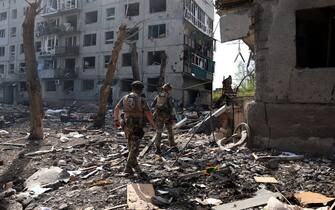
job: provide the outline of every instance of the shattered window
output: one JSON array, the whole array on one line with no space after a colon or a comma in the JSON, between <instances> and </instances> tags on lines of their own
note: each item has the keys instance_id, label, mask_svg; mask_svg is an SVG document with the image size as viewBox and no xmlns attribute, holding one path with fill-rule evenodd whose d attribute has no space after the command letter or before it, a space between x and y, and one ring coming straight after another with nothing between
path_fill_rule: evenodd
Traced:
<instances>
[{"instance_id":1,"label":"shattered window","mask_svg":"<svg viewBox=\"0 0 335 210\"><path fill-rule=\"evenodd\" d=\"M63 90L66 91L74 91L74 81L72 80L66 80L65 82L64 80Z\"/></svg>"},{"instance_id":2,"label":"shattered window","mask_svg":"<svg viewBox=\"0 0 335 210\"><path fill-rule=\"evenodd\" d=\"M12 37L12 38L16 37L16 27L12 27L10 31L10 37Z\"/></svg>"},{"instance_id":3,"label":"shattered window","mask_svg":"<svg viewBox=\"0 0 335 210\"><path fill-rule=\"evenodd\" d=\"M4 12L0 13L0 21L5 21L7 18L7 12Z\"/></svg>"},{"instance_id":4,"label":"shattered window","mask_svg":"<svg viewBox=\"0 0 335 210\"><path fill-rule=\"evenodd\" d=\"M138 40L139 38L139 31L138 33L139 29L137 27L136 28L132 28L132 29L129 33L128 38L127 36L127 40L134 41Z\"/></svg>"},{"instance_id":5,"label":"shattered window","mask_svg":"<svg viewBox=\"0 0 335 210\"><path fill-rule=\"evenodd\" d=\"M126 67L127 66L131 66L131 53L125 53L123 54L122 55L122 66Z\"/></svg>"},{"instance_id":6,"label":"shattered window","mask_svg":"<svg viewBox=\"0 0 335 210\"><path fill-rule=\"evenodd\" d=\"M20 73L24 73L26 68L26 63L20 63L19 65L19 69Z\"/></svg>"},{"instance_id":7,"label":"shattered window","mask_svg":"<svg viewBox=\"0 0 335 210\"><path fill-rule=\"evenodd\" d=\"M0 32L0 38L5 38L5 32L6 30L5 29L1 29Z\"/></svg>"},{"instance_id":8,"label":"shattered window","mask_svg":"<svg viewBox=\"0 0 335 210\"><path fill-rule=\"evenodd\" d=\"M109 8L107 9L106 10L106 19L109 20L114 20L115 18L115 8Z\"/></svg>"},{"instance_id":9,"label":"shattered window","mask_svg":"<svg viewBox=\"0 0 335 210\"><path fill-rule=\"evenodd\" d=\"M35 47L37 52L41 52L41 49L42 45L41 41L36 41L35 43Z\"/></svg>"},{"instance_id":10,"label":"shattered window","mask_svg":"<svg viewBox=\"0 0 335 210\"><path fill-rule=\"evenodd\" d=\"M150 13L153 13L166 11L166 0L150 0Z\"/></svg>"},{"instance_id":11,"label":"shattered window","mask_svg":"<svg viewBox=\"0 0 335 210\"><path fill-rule=\"evenodd\" d=\"M139 3L133 3L131 4L125 5L125 12L126 16L138 16L139 14Z\"/></svg>"},{"instance_id":12,"label":"shattered window","mask_svg":"<svg viewBox=\"0 0 335 210\"><path fill-rule=\"evenodd\" d=\"M84 69L94 69L95 67L95 58L94 56L92 57L84 57L83 59L84 65Z\"/></svg>"},{"instance_id":13,"label":"shattered window","mask_svg":"<svg viewBox=\"0 0 335 210\"><path fill-rule=\"evenodd\" d=\"M111 56L110 55L106 55L105 57L104 55L104 60L105 68L108 68L108 64L109 66Z\"/></svg>"},{"instance_id":14,"label":"shattered window","mask_svg":"<svg viewBox=\"0 0 335 210\"><path fill-rule=\"evenodd\" d=\"M96 23L98 18L98 11L92 11L94 12L89 12L85 14L85 24L89 24Z\"/></svg>"},{"instance_id":15,"label":"shattered window","mask_svg":"<svg viewBox=\"0 0 335 210\"><path fill-rule=\"evenodd\" d=\"M84 91L93 90L94 88L94 80L83 80L82 83L82 90Z\"/></svg>"},{"instance_id":16,"label":"shattered window","mask_svg":"<svg viewBox=\"0 0 335 210\"><path fill-rule=\"evenodd\" d=\"M127 79L121 80L121 91L124 92L130 92L132 88L131 89L131 85L133 81L133 79L129 79L131 78Z\"/></svg>"},{"instance_id":17,"label":"shattered window","mask_svg":"<svg viewBox=\"0 0 335 210\"><path fill-rule=\"evenodd\" d=\"M88 34L84 35L84 46L95 46L96 44L96 34Z\"/></svg>"},{"instance_id":18,"label":"shattered window","mask_svg":"<svg viewBox=\"0 0 335 210\"><path fill-rule=\"evenodd\" d=\"M161 63L162 54L166 51L150 51L152 52L148 52L148 65L160 65Z\"/></svg>"},{"instance_id":19,"label":"shattered window","mask_svg":"<svg viewBox=\"0 0 335 210\"><path fill-rule=\"evenodd\" d=\"M114 31L107 31L109 32L105 32L105 44L113 44L114 42Z\"/></svg>"},{"instance_id":20,"label":"shattered window","mask_svg":"<svg viewBox=\"0 0 335 210\"><path fill-rule=\"evenodd\" d=\"M24 82L20 82L20 92L24 92L27 91L26 82L22 81Z\"/></svg>"},{"instance_id":21,"label":"shattered window","mask_svg":"<svg viewBox=\"0 0 335 210\"><path fill-rule=\"evenodd\" d=\"M157 25L153 25L149 26L148 40L149 39L158 38L162 38L166 37L166 25L164 24L161 24Z\"/></svg>"},{"instance_id":22,"label":"shattered window","mask_svg":"<svg viewBox=\"0 0 335 210\"><path fill-rule=\"evenodd\" d=\"M1 57L5 56L5 47L0 47L0 57Z\"/></svg>"},{"instance_id":23,"label":"shattered window","mask_svg":"<svg viewBox=\"0 0 335 210\"><path fill-rule=\"evenodd\" d=\"M46 91L49 92L55 92L56 90L56 81L54 80L49 80L51 81L46 81Z\"/></svg>"},{"instance_id":24,"label":"shattered window","mask_svg":"<svg viewBox=\"0 0 335 210\"><path fill-rule=\"evenodd\" d=\"M15 64L9 64L9 72L7 73L14 73L15 69Z\"/></svg>"},{"instance_id":25,"label":"shattered window","mask_svg":"<svg viewBox=\"0 0 335 210\"><path fill-rule=\"evenodd\" d=\"M154 77L156 78L148 78L147 80L148 86L147 88L148 92L154 92L158 90L159 82L159 77Z\"/></svg>"},{"instance_id":26,"label":"shattered window","mask_svg":"<svg viewBox=\"0 0 335 210\"><path fill-rule=\"evenodd\" d=\"M296 12L296 62L297 68L316 68L331 67L335 67L335 41L334 37L335 33L335 12L333 8L318 8L316 9L301 10Z\"/></svg>"},{"instance_id":27,"label":"shattered window","mask_svg":"<svg viewBox=\"0 0 335 210\"><path fill-rule=\"evenodd\" d=\"M5 72L5 65L4 64L0 64L0 74L4 74Z\"/></svg>"}]
</instances>

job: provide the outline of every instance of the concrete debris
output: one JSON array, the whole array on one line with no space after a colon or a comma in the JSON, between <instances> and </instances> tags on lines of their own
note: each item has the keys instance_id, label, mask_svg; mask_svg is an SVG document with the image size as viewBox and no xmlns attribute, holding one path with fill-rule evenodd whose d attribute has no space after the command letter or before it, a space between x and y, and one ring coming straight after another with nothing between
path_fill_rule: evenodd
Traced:
<instances>
[{"instance_id":1,"label":"concrete debris","mask_svg":"<svg viewBox=\"0 0 335 210\"><path fill-rule=\"evenodd\" d=\"M284 203L273 197L271 197L268 202L266 206L265 205L264 210L329 210L329 207L321 207L316 209L310 208L304 208L294 205L289 205Z\"/></svg>"},{"instance_id":2,"label":"concrete debris","mask_svg":"<svg viewBox=\"0 0 335 210\"><path fill-rule=\"evenodd\" d=\"M0 137L3 138L8 138L10 135L8 131L4 130L0 130Z\"/></svg>"}]
</instances>

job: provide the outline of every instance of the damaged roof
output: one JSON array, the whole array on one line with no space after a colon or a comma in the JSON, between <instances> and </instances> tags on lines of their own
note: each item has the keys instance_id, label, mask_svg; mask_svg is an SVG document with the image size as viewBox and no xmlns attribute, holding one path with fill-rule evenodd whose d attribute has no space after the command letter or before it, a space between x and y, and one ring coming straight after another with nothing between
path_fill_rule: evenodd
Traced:
<instances>
[{"instance_id":1,"label":"damaged roof","mask_svg":"<svg viewBox=\"0 0 335 210\"><path fill-rule=\"evenodd\" d=\"M216 9L221 10L229 10L234 8L239 7L252 2L254 0L216 0L215 3Z\"/></svg>"}]
</instances>

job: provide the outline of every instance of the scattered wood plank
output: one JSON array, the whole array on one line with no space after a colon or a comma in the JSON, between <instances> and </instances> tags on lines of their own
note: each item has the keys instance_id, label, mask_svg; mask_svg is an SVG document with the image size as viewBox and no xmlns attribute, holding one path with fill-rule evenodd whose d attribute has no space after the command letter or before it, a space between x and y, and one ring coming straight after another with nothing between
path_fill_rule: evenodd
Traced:
<instances>
[{"instance_id":1,"label":"scattered wood plank","mask_svg":"<svg viewBox=\"0 0 335 210\"><path fill-rule=\"evenodd\" d=\"M304 155L300 155L284 156L283 155L277 156L257 156L257 155L253 153L252 156L254 157L255 161L266 161L274 159L280 161L293 161L300 160L304 159Z\"/></svg>"},{"instance_id":2,"label":"scattered wood plank","mask_svg":"<svg viewBox=\"0 0 335 210\"><path fill-rule=\"evenodd\" d=\"M226 209L233 210L238 210L247 209L264 205L266 205L268 201L271 197L279 197L281 196L280 193L275 193L262 189L257 192L255 197L248 199L234 202L222 205L215 207L212 208L215 210L228 210Z\"/></svg>"},{"instance_id":3,"label":"scattered wood plank","mask_svg":"<svg viewBox=\"0 0 335 210\"><path fill-rule=\"evenodd\" d=\"M305 207L309 205L316 204L321 204L326 205L330 202L335 200L335 198L328 197L318 193L310 192L298 192L300 193L295 193L294 196L299 202L303 207Z\"/></svg>"},{"instance_id":4,"label":"scattered wood plank","mask_svg":"<svg viewBox=\"0 0 335 210\"><path fill-rule=\"evenodd\" d=\"M37 156L46 154L51 153L55 151L54 146L51 146L53 147L49 150L42 150L38 151L25 154L26 157L31 156Z\"/></svg>"},{"instance_id":5,"label":"scattered wood plank","mask_svg":"<svg viewBox=\"0 0 335 210\"><path fill-rule=\"evenodd\" d=\"M117 209L124 208L128 206L128 204L121 204L123 205L119 205L105 209L106 210L112 210Z\"/></svg>"},{"instance_id":6,"label":"scattered wood plank","mask_svg":"<svg viewBox=\"0 0 335 210\"><path fill-rule=\"evenodd\" d=\"M155 194L155 192L152 184L130 184L128 185L127 186L127 200L128 208L131 209L138 209L145 210L154 209L158 209L156 206L151 203L151 199Z\"/></svg>"},{"instance_id":7,"label":"scattered wood plank","mask_svg":"<svg viewBox=\"0 0 335 210\"><path fill-rule=\"evenodd\" d=\"M254 177L255 181L259 183L266 183L277 184L279 183L278 180L273 177Z\"/></svg>"},{"instance_id":8,"label":"scattered wood plank","mask_svg":"<svg viewBox=\"0 0 335 210\"><path fill-rule=\"evenodd\" d=\"M142 158L147 152L151 146L155 141L156 137L156 134L155 134L147 145L141 152L139 156L139 158Z\"/></svg>"},{"instance_id":9,"label":"scattered wood plank","mask_svg":"<svg viewBox=\"0 0 335 210\"><path fill-rule=\"evenodd\" d=\"M0 145L4 146L8 146L21 147L26 147L26 145L25 144L21 144L9 143L1 143Z\"/></svg>"}]
</instances>

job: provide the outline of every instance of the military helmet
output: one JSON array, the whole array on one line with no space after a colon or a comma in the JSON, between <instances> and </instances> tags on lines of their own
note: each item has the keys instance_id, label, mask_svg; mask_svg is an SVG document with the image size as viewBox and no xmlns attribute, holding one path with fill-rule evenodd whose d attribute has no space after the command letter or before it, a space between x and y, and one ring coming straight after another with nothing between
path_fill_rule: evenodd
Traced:
<instances>
[{"instance_id":1,"label":"military helmet","mask_svg":"<svg viewBox=\"0 0 335 210\"><path fill-rule=\"evenodd\" d=\"M171 87L170 83L167 83L163 85L162 88L162 89L167 90L171 90L172 89L172 85Z\"/></svg>"},{"instance_id":2,"label":"military helmet","mask_svg":"<svg viewBox=\"0 0 335 210\"><path fill-rule=\"evenodd\" d=\"M132 81L131 87L134 88L139 88L143 89L144 87L143 83L140 81L134 81L133 83Z\"/></svg>"}]
</instances>

